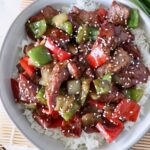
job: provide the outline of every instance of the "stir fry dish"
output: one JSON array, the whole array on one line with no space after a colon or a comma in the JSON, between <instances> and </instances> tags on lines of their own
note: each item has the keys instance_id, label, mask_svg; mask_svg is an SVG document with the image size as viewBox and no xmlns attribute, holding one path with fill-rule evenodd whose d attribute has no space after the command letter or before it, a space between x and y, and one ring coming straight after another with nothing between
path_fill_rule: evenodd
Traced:
<instances>
[{"instance_id":1,"label":"stir fry dish","mask_svg":"<svg viewBox=\"0 0 150 150\"><path fill-rule=\"evenodd\" d=\"M82 10L74 6L69 13L61 12L55 9L51 6L47 6L33 16L28 19L25 25L25 30L28 36L32 41L29 45L25 45L23 49L24 55L19 61L17 65L18 75L16 79L11 78L11 85L16 103L22 103L28 109L32 109L33 117L43 128L59 128L64 136L69 137L80 137L82 131L89 133L99 132L109 143L116 139L118 135L124 130L124 124L128 121L136 122L138 118L140 110L140 105L138 104L144 93L145 90L136 86L142 83L146 83L150 74L149 69L145 66L140 52L138 48L134 43L134 36L131 31L132 28L138 28L140 19L138 10L129 8L117 2L113 1L112 6L108 9L101 6L94 11L88 11Z\"/></svg>"}]
</instances>

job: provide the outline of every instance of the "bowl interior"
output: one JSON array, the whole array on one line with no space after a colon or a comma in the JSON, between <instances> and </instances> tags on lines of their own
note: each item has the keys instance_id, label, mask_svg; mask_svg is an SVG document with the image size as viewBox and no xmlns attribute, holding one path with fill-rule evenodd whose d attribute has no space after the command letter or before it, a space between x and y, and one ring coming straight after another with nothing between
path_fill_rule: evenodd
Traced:
<instances>
[{"instance_id":1,"label":"bowl interior","mask_svg":"<svg viewBox=\"0 0 150 150\"><path fill-rule=\"evenodd\" d=\"M50 0L38 0L33 4L23 11L17 18L12 25L5 39L2 49L0 60L0 68L1 72L0 79L0 93L2 101L6 110L11 118L20 130L36 145L41 149L46 150L55 150L53 149L61 150L65 149L63 145L60 142L41 134L37 132L30 128L30 125L26 119L22 114L23 112L21 108L17 107L17 106L14 102L10 85L10 78L11 78L14 71L15 66L17 62L18 54L17 56L18 46L20 43L26 36L24 28L24 25L27 19L28 18L39 10L46 5L50 4L51 5L57 8L61 8L62 4L66 6L73 2L74 2L74 0L70 1L71 0L62 0L58 1L54 0L48 1ZM132 145L147 131L150 125L150 101L148 101L145 106L145 116L141 118L141 121L135 124L135 125L129 132L125 131L117 138L116 142L111 144L107 144L103 146L102 147L103 150L114 149L126 149L130 147ZM147 33L147 36L150 37L150 33L149 28L150 20L145 15L142 11L140 11L141 17L141 27L145 29ZM108 7L109 7L112 1L100 0L101 3ZM123 3L132 7L137 7L129 2L126 4L126 0L119 0Z\"/></svg>"}]
</instances>

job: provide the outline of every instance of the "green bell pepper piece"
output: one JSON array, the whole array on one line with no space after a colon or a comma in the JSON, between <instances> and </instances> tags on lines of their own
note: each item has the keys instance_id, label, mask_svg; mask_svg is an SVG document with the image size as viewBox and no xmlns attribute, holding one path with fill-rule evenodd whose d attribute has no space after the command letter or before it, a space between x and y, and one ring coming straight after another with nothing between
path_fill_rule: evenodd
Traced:
<instances>
[{"instance_id":1,"label":"green bell pepper piece","mask_svg":"<svg viewBox=\"0 0 150 150\"><path fill-rule=\"evenodd\" d=\"M105 80L111 82L112 80L112 78L111 73L106 73L102 78L102 80Z\"/></svg>"},{"instance_id":2,"label":"green bell pepper piece","mask_svg":"<svg viewBox=\"0 0 150 150\"><path fill-rule=\"evenodd\" d=\"M88 35L90 39L95 40L97 39L99 33L99 29L97 28L92 27L88 27Z\"/></svg>"},{"instance_id":3,"label":"green bell pepper piece","mask_svg":"<svg viewBox=\"0 0 150 150\"><path fill-rule=\"evenodd\" d=\"M80 94L81 84L80 80L69 80L67 83L67 87L68 93L69 95L73 95Z\"/></svg>"},{"instance_id":4,"label":"green bell pepper piece","mask_svg":"<svg viewBox=\"0 0 150 150\"><path fill-rule=\"evenodd\" d=\"M41 103L45 105L47 105L47 100L44 98L45 90L44 88L41 88L37 94L36 97L39 101Z\"/></svg>"},{"instance_id":5,"label":"green bell pepper piece","mask_svg":"<svg viewBox=\"0 0 150 150\"><path fill-rule=\"evenodd\" d=\"M95 80L93 80L94 85L97 93L97 95L103 94L107 94L111 89L111 86L109 82L110 81L97 79Z\"/></svg>"},{"instance_id":6,"label":"green bell pepper piece","mask_svg":"<svg viewBox=\"0 0 150 150\"><path fill-rule=\"evenodd\" d=\"M55 109L56 111L60 111L63 107L66 99L66 97L62 95L60 95L56 97L56 105Z\"/></svg>"},{"instance_id":7,"label":"green bell pepper piece","mask_svg":"<svg viewBox=\"0 0 150 150\"><path fill-rule=\"evenodd\" d=\"M34 35L35 38L39 38L46 32L47 26L46 22L43 18L43 20L37 21L29 24L29 27L31 31Z\"/></svg>"},{"instance_id":8,"label":"green bell pepper piece","mask_svg":"<svg viewBox=\"0 0 150 150\"><path fill-rule=\"evenodd\" d=\"M71 107L66 109L66 110L63 114L62 112L62 116L65 120L66 121L67 121L72 118L74 114L78 111L80 107L78 103L76 102L74 102L72 108Z\"/></svg>"},{"instance_id":9,"label":"green bell pepper piece","mask_svg":"<svg viewBox=\"0 0 150 150\"><path fill-rule=\"evenodd\" d=\"M89 92L90 88L91 79L85 78L83 80L82 78L81 86L80 99L81 105L83 106L84 105Z\"/></svg>"},{"instance_id":10,"label":"green bell pepper piece","mask_svg":"<svg viewBox=\"0 0 150 150\"><path fill-rule=\"evenodd\" d=\"M80 43L84 42L89 39L96 40L98 36L99 31L98 28L84 26L80 26L78 30L78 33L76 37L76 42L80 44Z\"/></svg>"},{"instance_id":11,"label":"green bell pepper piece","mask_svg":"<svg viewBox=\"0 0 150 150\"><path fill-rule=\"evenodd\" d=\"M68 15L65 13L61 13L53 17L51 21L52 25L54 25L58 28L62 28L61 27L65 21L66 22L68 19Z\"/></svg>"},{"instance_id":12,"label":"green bell pepper piece","mask_svg":"<svg viewBox=\"0 0 150 150\"><path fill-rule=\"evenodd\" d=\"M63 30L69 34L72 34L73 32L73 26L71 22L67 21L68 22L64 22L61 28Z\"/></svg>"},{"instance_id":13,"label":"green bell pepper piece","mask_svg":"<svg viewBox=\"0 0 150 150\"><path fill-rule=\"evenodd\" d=\"M64 117L65 121L67 121L72 118L73 115L78 111L80 107L76 100L75 101L75 97L73 96L58 96L56 99L56 105L55 110L57 110L62 117L63 119Z\"/></svg>"},{"instance_id":14,"label":"green bell pepper piece","mask_svg":"<svg viewBox=\"0 0 150 150\"><path fill-rule=\"evenodd\" d=\"M130 99L137 101L137 102L140 101L140 100L142 97L144 93L143 89L131 88L130 89L126 89L124 92L125 96Z\"/></svg>"},{"instance_id":15,"label":"green bell pepper piece","mask_svg":"<svg viewBox=\"0 0 150 150\"><path fill-rule=\"evenodd\" d=\"M139 17L140 19L138 10L134 9L132 9L131 12L128 22L128 27L133 28L137 28L139 25Z\"/></svg>"},{"instance_id":16,"label":"green bell pepper piece","mask_svg":"<svg viewBox=\"0 0 150 150\"><path fill-rule=\"evenodd\" d=\"M80 44L81 43L86 42L84 41L88 40L88 28L85 26L80 26L78 30L78 32L76 38L76 42Z\"/></svg>"},{"instance_id":17,"label":"green bell pepper piece","mask_svg":"<svg viewBox=\"0 0 150 150\"><path fill-rule=\"evenodd\" d=\"M54 26L63 30L69 34L72 34L73 32L73 27L72 23L68 21L68 15L65 13L61 13L53 17L51 21L49 21L51 25L55 25Z\"/></svg>"},{"instance_id":18,"label":"green bell pepper piece","mask_svg":"<svg viewBox=\"0 0 150 150\"><path fill-rule=\"evenodd\" d=\"M51 54L50 53L46 47L45 49L45 47L40 45L40 46L35 47L33 48L29 51L28 51L27 55L29 56L32 61L33 64L37 67L39 67L48 63L52 60Z\"/></svg>"}]
</instances>

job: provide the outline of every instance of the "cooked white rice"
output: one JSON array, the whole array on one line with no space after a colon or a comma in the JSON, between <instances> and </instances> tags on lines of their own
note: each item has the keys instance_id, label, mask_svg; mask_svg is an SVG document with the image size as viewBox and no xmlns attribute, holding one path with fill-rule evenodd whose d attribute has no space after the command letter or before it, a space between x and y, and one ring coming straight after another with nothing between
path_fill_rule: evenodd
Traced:
<instances>
[{"instance_id":1,"label":"cooked white rice","mask_svg":"<svg viewBox=\"0 0 150 150\"><path fill-rule=\"evenodd\" d=\"M89 11L92 11L99 7L100 5L100 3L98 2L93 1L95 0L76 0L74 4L72 5L77 7L79 8L82 9Z\"/></svg>"},{"instance_id":2,"label":"cooked white rice","mask_svg":"<svg viewBox=\"0 0 150 150\"><path fill-rule=\"evenodd\" d=\"M104 144L105 142L104 138L98 133L86 134L88 133L82 132L81 138L70 138L64 137L61 133L60 129L43 129L32 117L32 111L27 109L24 112L24 114L29 122L31 123L31 128L32 128L41 134L45 134L47 136L55 139L60 141L65 144L66 149L79 150L92 150L97 148ZM150 48L149 44L146 39L145 32L144 30L137 28L139 29L132 30L132 32L135 36L135 40L134 42L138 47L140 50L143 57L144 62L146 66L150 67L150 56L149 52ZM148 99L150 88L150 78L149 78L147 83L145 84L140 84L139 87L141 87L145 89L144 95L139 103L141 106L141 113L137 122L139 121L141 116L143 115L144 105ZM98 4L92 0L85 0L83 1L77 0L76 4L73 4L76 6L82 9L89 10L95 10L96 7L100 5ZM125 125L125 129L128 130L135 124L132 122L127 122ZM28 38L27 40L23 40L20 47L24 47L24 45L28 44L31 42ZM23 55L22 50L21 50L19 54L19 57Z\"/></svg>"}]
</instances>

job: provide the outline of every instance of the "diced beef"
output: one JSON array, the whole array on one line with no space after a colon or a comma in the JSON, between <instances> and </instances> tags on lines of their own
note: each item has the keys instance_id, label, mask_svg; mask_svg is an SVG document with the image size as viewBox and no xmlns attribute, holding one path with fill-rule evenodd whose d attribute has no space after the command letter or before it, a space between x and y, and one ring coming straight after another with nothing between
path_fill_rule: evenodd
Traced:
<instances>
[{"instance_id":1,"label":"diced beef","mask_svg":"<svg viewBox=\"0 0 150 150\"><path fill-rule=\"evenodd\" d=\"M98 133L99 131L95 128L97 127L84 127L83 130L87 133Z\"/></svg>"},{"instance_id":2,"label":"diced beef","mask_svg":"<svg viewBox=\"0 0 150 150\"><path fill-rule=\"evenodd\" d=\"M90 78L94 78L95 76L94 70L93 70L89 67L88 67L85 72L85 75Z\"/></svg>"},{"instance_id":3,"label":"diced beef","mask_svg":"<svg viewBox=\"0 0 150 150\"><path fill-rule=\"evenodd\" d=\"M69 62L67 65L68 70L72 77L78 78L80 75L80 71L79 71L78 67L75 62Z\"/></svg>"},{"instance_id":4,"label":"diced beef","mask_svg":"<svg viewBox=\"0 0 150 150\"><path fill-rule=\"evenodd\" d=\"M19 76L17 80L18 81L19 89L19 97L22 102L27 103L37 103L36 95L37 95L38 90L38 86L28 79L25 75L21 74L19 74Z\"/></svg>"},{"instance_id":5,"label":"diced beef","mask_svg":"<svg viewBox=\"0 0 150 150\"><path fill-rule=\"evenodd\" d=\"M111 92L107 94L102 95L100 99L101 102L109 103L110 102L116 102L116 103L120 102L120 99L121 101L124 97L124 96L118 89L118 88L113 85L112 88Z\"/></svg>"},{"instance_id":6,"label":"diced beef","mask_svg":"<svg viewBox=\"0 0 150 150\"><path fill-rule=\"evenodd\" d=\"M139 50L137 46L132 43L126 43L122 45L123 49L128 52L130 56L136 59L139 58L141 58L141 55Z\"/></svg>"},{"instance_id":7,"label":"diced beef","mask_svg":"<svg viewBox=\"0 0 150 150\"><path fill-rule=\"evenodd\" d=\"M11 78L11 87L15 101L15 102L19 102L19 87L18 82L14 79Z\"/></svg>"},{"instance_id":8,"label":"diced beef","mask_svg":"<svg viewBox=\"0 0 150 150\"><path fill-rule=\"evenodd\" d=\"M91 49L92 45L91 42L88 42L87 46L86 44L82 44L78 46L79 53L77 53L79 54L75 56L73 60L76 64L79 70L81 76L83 73L86 69L87 67L88 69L89 65L87 61L87 59L86 59L88 54Z\"/></svg>"},{"instance_id":9,"label":"diced beef","mask_svg":"<svg viewBox=\"0 0 150 150\"><path fill-rule=\"evenodd\" d=\"M33 76L31 78L32 82L38 85L41 78L41 74L40 69L36 69Z\"/></svg>"},{"instance_id":10,"label":"diced beef","mask_svg":"<svg viewBox=\"0 0 150 150\"><path fill-rule=\"evenodd\" d=\"M30 22L34 22L44 19L48 20L46 19L50 19L59 13L57 10L50 6L47 6L45 7L40 11L42 12L39 12L33 16L29 18L28 22L29 21Z\"/></svg>"},{"instance_id":11,"label":"diced beef","mask_svg":"<svg viewBox=\"0 0 150 150\"><path fill-rule=\"evenodd\" d=\"M59 115L57 116L55 115L56 118L54 118L51 114L50 116L47 112L46 114L47 110L48 112L47 107L46 109L44 105L40 106L41 107L37 106L38 108L38 109L33 111L32 115L35 120L36 120L38 124L42 126L42 127L47 129L48 128L55 128L60 127L62 123L62 119Z\"/></svg>"},{"instance_id":12,"label":"diced beef","mask_svg":"<svg viewBox=\"0 0 150 150\"><path fill-rule=\"evenodd\" d=\"M33 16L32 16L28 19L27 23L31 23L42 20L43 18L44 20L44 15L40 12L38 12L38 13Z\"/></svg>"},{"instance_id":13,"label":"diced beef","mask_svg":"<svg viewBox=\"0 0 150 150\"><path fill-rule=\"evenodd\" d=\"M59 45L63 45L68 42L69 42L70 38L68 34L63 31L62 30L55 27L50 26L47 30L45 34L44 35L51 38L55 43Z\"/></svg>"},{"instance_id":14,"label":"diced beef","mask_svg":"<svg viewBox=\"0 0 150 150\"><path fill-rule=\"evenodd\" d=\"M106 63L106 64L101 65L103 66L98 67L96 71L96 75L98 78L102 78L107 72L110 72L110 67L111 67L110 63Z\"/></svg>"},{"instance_id":15,"label":"diced beef","mask_svg":"<svg viewBox=\"0 0 150 150\"><path fill-rule=\"evenodd\" d=\"M33 16L30 17L27 22L25 26L26 31L28 35L32 40L36 40L31 31L29 27L29 24L35 22L39 21L43 19L46 19L44 20L48 21L53 17L59 13L59 12L50 6L45 6L47 7L43 8L44 9L40 11L42 12L39 12Z\"/></svg>"},{"instance_id":16,"label":"diced beef","mask_svg":"<svg viewBox=\"0 0 150 150\"><path fill-rule=\"evenodd\" d=\"M89 65L86 59L87 58L87 54L83 52L84 53L81 53L78 55L76 63L80 72L81 76L83 74L87 67L89 67Z\"/></svg>"},{"instance_id":17,"label":"diced beef","mask_svg":"<svg viewBox=\"0 0 150 150\"><path fill-rule=\"evenodd\" d=\"M105 46L103 46L102 49L106 55L108 60L109 56L110 58L110 55L111 51L109 47Z\"/></svg>"},{"instance_id":18,"label":"diced beef","mask_svg":"<svg viewBox=\"0 0 150 150\"><path fill-rule=\"evenodd\" d=\"M80 53L84 52L85 54L86 56L88 52L91 51L92 47L93 47L94 43L93 41L89 41L85 43L81 43L78 47Z\"/></svg>"},{"instance_id":19,"label":"diced beef","mask_svg":"<svg viewBox=\"0 0 150 150\"><path fill-rule=\"evenodd\" d=\"M61 63L57 63L54 67L49 78L50 78L49 82L46 88L45 94L46 98L48 101L48 105L50 110L53 109L54 105L55 107L55 102L56 96L57 96L61 85L64 81L68 79L69 75L69 73L67 69L67 63L65 62Z\"/></svg>"},{"instance_id":20,"label":"diced beef","mask_svg":"<svg viewBox=\"0 0 150 150\"><path fill-rule=\"evenodd\" d=\"M121 48L117 48L119 49L116 49L113 55L111 56L110 61L103 65L98 68L97 67L96 73L97 77L101 77L100 78L108 72L115 73L119 72L122 68L126 67L130 64L131 58L128 53Z\"/></svg>"},{"instance_id":21,"label":"diced beef","mask_svg":"<svg viewBox=\"0 0 150 150\"><path fill-rule=\"evenodd\" d=\"M76 44L68 43L70 44L66 44L64 49L68 49L66 50L71 53L73 55L78 55L79 50L78 52L78 46Z\"/></svg>"},{"instance_id":22,"label":"diced beef","mask_svg":"<svg viewBox=\"0 0 150 150\"><path fill-rule=\"evenodd\" d=\"M103 23L100 29L98 42L103 44L106 48L106 46L112 50L113 50L117 47L121 45L121 44L128 43L134 40L134 36L132 34L129 30L122 26L115 26L115 25L111 23L106 22L104 23Z\"/></svg>"},{"instance_id":23,"label":"diced beef","mask_svg":"<svg viewBox=\"0 0 150 150\"><path fill-rule=\"evenodd\" d=\"M131 31L126 28L122 26L115 26L115 36L118 37L119 44L117 45L123 44L121 43L125 44L123 43L129 43L134 40L134 36L131 32Z\"/></svg>"},{"instance_id":24,"label":"diced beef","mask_svg":"<svg viewBox=\"0 0 150 150\"><path fill-rule=\"evenodd\" d=\"M72 23L74 23L75 26L78 26L84 24L88 24L90 26L96 27L100 27L100 22L101 24L99 16L96 9L96 11L88 11L82 10L74 6L72 10L72 12L73 13L69 14L69 18Z\"/></svg>"},{"instance_id":25,"label":"diced beef","mask_svg":"<svg viewBox=\"0 0 150 150\"><path fill-rule=\"evenodd\" d=\"M51 19L59 13L57 10L50 6L48 6L44 7L41 11L41 12L46 20L48 19L49 21Z\"/></svg>"},{"instance_id":26,"label":"diced beef","mask_svg":"<svg viewBox=\"0 0 150 150\"><path fill-rule=\"evenodd\" d=\"M130 8L129 8L126 6L122 4L118 3L115 1L113 1L112 5L108 12L108 18L109 22L111 22L116 25L126 25L127 23L128 17L129 19L130 12Z\"/></svg>"},{"instance_id":27,"label":"diced beef","mask_svg":"<svg viewBox=\"0 0 150 150\"><path fill-rule=\"evenodd\" d=\"M131 59L128 53L121 48L119 48L116 50L115 51L110 61L111 68L111 72L115 73L120 71L122 68L127 67L130 63Z\"/></svg>"},{"instance_id":28,"label":"diced beef","mask_svg":"<svg viewBox=\"0 0 150 150\"><path fill-rule=\"evenodd\" d=\"M98 42L104 44L102 45L106 47L106 46L112 49L115 47L116 47L116 46L118 42L118 40L115 36L115 26L113 24L106 22L104 22L101 26L99 31Z\"/></svg>"},{"instance_id":29,"label":"diced beef","mask_svg":"<svg viewBox=\"0 0 150 150\"><path fill-rule=\"evenodd\" d=\"M67 137L80 137L82 131L81 120L76 114L75 116L68 121L63 121L62 123L61 130L63 135Z\"/></svg>"},{"instance_id":30,"label":"diced beef","mask_svg":"<svg viewBox=\"0 0 150 150\"><path fill-rule=\"evenodd\" d=\"M88 104L84 106L81 111L81 115L84 115L88 113L98 113L99 109L98 111L98 108L93 105L86 103Z\"/></svg>"},{"instance_id":31,"label":"diced beef","mask_svg":"<svg viewBox=\"0 0 150 150\"><path fill-rule=\"evenodd\" d=\"M40 125L44 128L50 128L52 123L52 117L50 115L43 113L40 111L33 111L32 115L33 117L39 125Z\"/></svg>"},{"instance_id":32,"label":"diced beef","mask_svg":"<svg viewBox=\"0 0 150 150\"><path fill-rule=\"evenodd\" d=\"M72 63L73 61L76 65L79 71L79 76L82 76L87 67L89 66L86 60L86 55L87 57L86 53L79 53L79 54L75 56L72 60Z\"/></svg>"},{"instance_id":33,"label":"diced beef","mask_svg":"<svg viewBox=\"0 0 150 150\"><path fill-rule=\"evenodd\" d=\"M146 83L149 75L149 71L148 70L143 63L137 60L133 60L135 61L132 61L130 65L127 67L121 70L118 74L114 76L114 81L115 79L116 83L120 85L124 88L129 88L134 86L140 83Z\"/></svg>"},{"instance_id":34,"label":"diced beef","mask_svg":"<svg viewBox=\"0 0 150 150\"><path fill-rule=\"evenodd\" d=\"M82 62L78 62L77 64L80 74L80 76L82 76L84 72L87 67L86 65L88 64L83 64Z\"/></svg>"},{"instance_id":35,"label":"diced beef","mask_svg":"<svg viewBox=\"0 0 150 150\"><path fill-rule=\"evenodd\" d=\"M73 12L72 12L68 14L69 21L73 24L73 31L77 31L77 29L78 29L81 24L82 26L82 21L79 17L78 19L78 14Z\"/></svg>"},{"instance_id":36,"label":"diced beef","mask_svg":"<svg viewBox=\"0 0 150 150\"><path fill-rule=\"evenodd\" d=\"M82 64L83 65L82 69L84 66L84 71L86 67L87 68L89 65L87 61L87 56L91 50L93 46L94 43L91 41L88 42L83 44L81 44L78 46L79 52L77 59L78 63Z\"/></svg>"}]
</instances>

